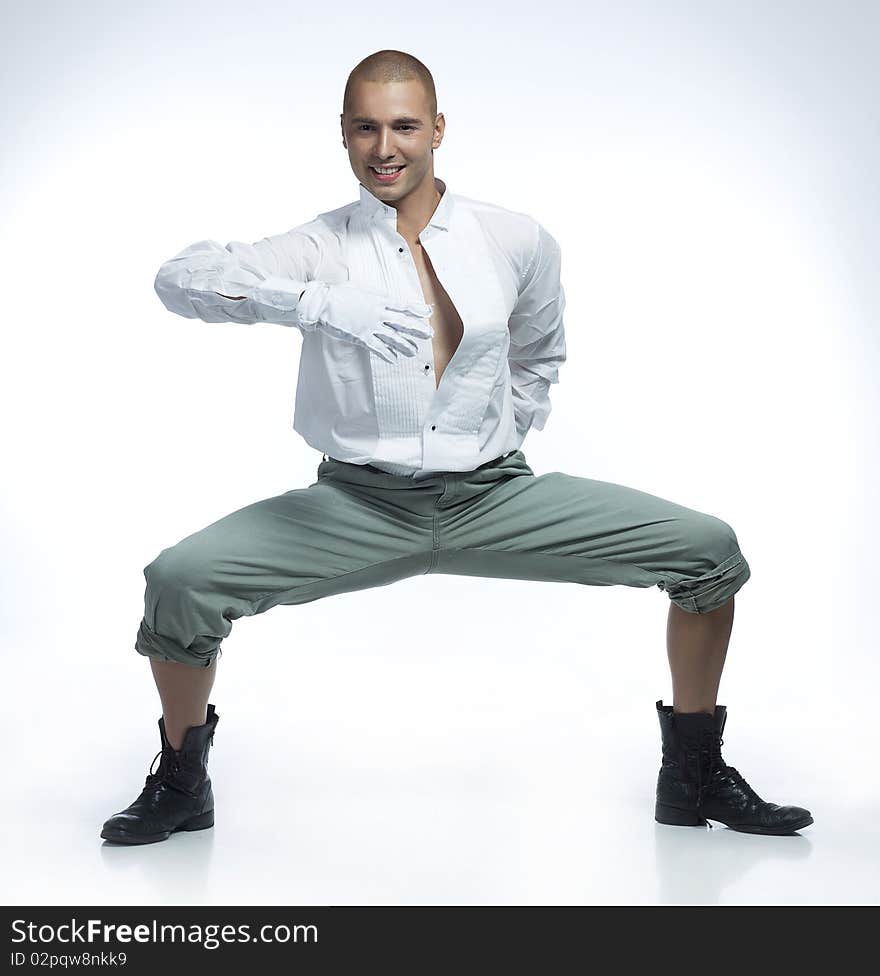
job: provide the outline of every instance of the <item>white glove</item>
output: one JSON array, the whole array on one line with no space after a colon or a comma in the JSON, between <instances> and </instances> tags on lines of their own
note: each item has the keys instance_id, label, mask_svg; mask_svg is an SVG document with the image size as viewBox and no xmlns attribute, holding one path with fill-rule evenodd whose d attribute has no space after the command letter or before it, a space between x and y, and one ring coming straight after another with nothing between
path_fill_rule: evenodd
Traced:
<instances>
[{"instance_id":1,"label":"white glove","mask_svg":"<svg viewBox=\"0 0 880 976\"><path fill-rule=\"evenodd\" d=\"M363 346L387 362L392 363L397 361L399 353L412 358L418 351L418 345L411 336L423 339L434 337L434 328L427 322L433 311L433 306L421 302L409 303L398 301L386 295L367 291L349 282L330 284L320 281L308 282L297 309L299 320L307 328L315 323L320 330L336 338Z\"/></svg>"}]
</instances>

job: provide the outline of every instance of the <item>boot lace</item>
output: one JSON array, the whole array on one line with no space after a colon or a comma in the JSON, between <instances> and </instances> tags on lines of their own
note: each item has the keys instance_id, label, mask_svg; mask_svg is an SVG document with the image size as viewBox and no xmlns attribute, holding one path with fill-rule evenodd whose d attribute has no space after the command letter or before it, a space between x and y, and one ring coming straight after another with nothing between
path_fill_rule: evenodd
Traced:
<instances>
[{"instance_id":1,"label":"boot lace","mask_svg":"<svg viewBox=\"0 0 880 976\"><path fill-rule=\"evenodd\" d=\"M155 785L176 774L180 768L180 762L179 755L172 750L167 750L163 747L157 754L151 763L146 785L150 786ZM160 768L157 772L153 773L153 765L159 758L165 756L168 758L169 762L160 764Z\"/></svg>"},{"instance_id":2,"label":"boot lace","mask_svg":"<svg viewBox=\"0 0 880 976\"><path fill-rule=\"evenodd\" d=\"M700 745L700 755L698 765L698 802L702 800L703 792L709 786L716 771L723 772L726 777L742 791L754 794L753 789L739 770L724 761L721 754L721 749L724 739L713 729L703 729ZM703 773L705 769L705 782L703 782Z\"/></svg>"},{"instance_id":3,"label":"boot lace","mask_svg":"<svg viewBox=\"0 0 880 976\"><path fill-rule=\"evenodd\" d=\"M145 787L156 787L163 783L181 792L194 797L198 796L198 789L192 790L186 789L176 778L182 769L181 756L182 751L175 750L169 745L163 745L150 764L149 772L146 778ZM164 757L157 771L153 773L153 765L159 757ZM213 744L215 730L211 729L209 744Z\"/></svg>"},{"instance_id":4,"label":"boot lace","mask_svg":"<svg viewBox=\"0 0 880 976\"><path fill-rule=\"evenodd\" d=\"M156 755L150 765L150 770L146 780L145 787L157 787L163 783L176 790L193 797L197 796L197 791L187 789L174 779L181 770L180 754L172 749L162 748ZM157 771L153 773L153 765L159 757L164 757Z\"/></svg>"},{"instance_id":5,"label":"boot lace","mask_svg":"<svg viewBox=\"0 0 880 976\"><path fill-rule=\"evenodd\" d=\"M715 728L707 727L701 729L699 737L689 753L696 759L697 775L697 804L701 805L705 790L709 787L716 770L727 769L721 754L723 739Z\"/></svg>"},{"instance_id":6,"label":"boot lace","mask_svg":"<svg viewBox=\"0 0 880 976\"><path fill-rule=\"evenodd\" d=\"M689 768L693 763L696 767L697 803L698 807L702 804L705 794L717 773L721 773L737 788L746 793L756 795L741 773L734 767L727 764L722 757L721 750L724 740L714 726L704 726L695 737L689 737L682 744L682 768ZM711 828L711 821L706 821Z\"/></svg>"}]
</instances>

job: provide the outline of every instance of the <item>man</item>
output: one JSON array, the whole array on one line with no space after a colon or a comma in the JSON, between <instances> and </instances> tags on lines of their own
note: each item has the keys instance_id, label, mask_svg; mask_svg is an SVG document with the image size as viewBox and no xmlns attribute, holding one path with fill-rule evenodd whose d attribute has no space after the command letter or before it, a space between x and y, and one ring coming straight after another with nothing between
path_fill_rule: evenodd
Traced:
<instances>
[{"instance_id":1,"label":"man","mask_svg":"<svg viewBox=\"0 0 880 976\"><path fill-rule=\"evenodd\" d=\"M206 765L219 715L208 701L222 642L236 618L429 573L661 588L671 598L667 635L674 705L656 704L663 744L654 818L665 824L704 825L711 819L748 833L790 833L813 822L809 810L766 803L720 755L726 708L715 703L733 619L734 595L751 574L731 526L717 518L627 487L553 472L536 477L519 449L530 427L543 428L550 411L548 391L566 357L560 245L530 216L452 193L434 175L433 156L446 129L430 72L420 61L400 51L382 50L360 61L347 80L341 119L342 138L359 185L359 199L289 231L253 244L199 241L161 266L154 286L167 309L209 322L269 322L298 327L303 339L293 428L324 455L314 484L248 505L164 550L146 568L145 612L134 648L149 659L162 703L160 765L133 804L105 822L101 837L134 845L164 840L174 831L204 829L214 824L214 801Z\"/></svg>"}]
</instances>

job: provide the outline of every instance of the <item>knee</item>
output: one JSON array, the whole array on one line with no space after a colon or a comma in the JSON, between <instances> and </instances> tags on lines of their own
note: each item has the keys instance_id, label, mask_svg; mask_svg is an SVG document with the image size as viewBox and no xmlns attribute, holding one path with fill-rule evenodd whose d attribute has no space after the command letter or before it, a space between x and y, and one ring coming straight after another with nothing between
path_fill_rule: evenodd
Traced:
<instances>
[{"instance_id":1,"label":"knee","mask_svg":"<svg viewBox=\"0 0 880 976\"><path fill-rule=\"evenodd\" d=\"M199 579L204 577L204 564L193 557L192 551L179 544L163 551L150 563L143 570L148 587L154 591L163 590L189 589L198 586Z\"/></svg>"},{"instance_id":2,"label":"knee","mask_svg":"<svg viewBox=\"0 0 880 976\"><path fill-rule=\"evenodd\" d=\"M672 579L664 579L659 585L667 590L671 600L688 612L707 613L728 602L750 577L750 567L740 549L735 532L729 524L715 517L695 512L683 520L683 535L687 568L683 576L679 570Z\"/></svg>"},{"instance_id":3,"label":"knee","mask_svg":"<svg viewBox=\"0 0 880 976\"><path fill-rule=\"evenodd\" d=\"M696 512L695 516L686 520L685 536L691 549L698 558L706 563L707 569L711 569L729 559L740 551L736 533L728 523L718 517Z\"/></svg>"}]
</instances>

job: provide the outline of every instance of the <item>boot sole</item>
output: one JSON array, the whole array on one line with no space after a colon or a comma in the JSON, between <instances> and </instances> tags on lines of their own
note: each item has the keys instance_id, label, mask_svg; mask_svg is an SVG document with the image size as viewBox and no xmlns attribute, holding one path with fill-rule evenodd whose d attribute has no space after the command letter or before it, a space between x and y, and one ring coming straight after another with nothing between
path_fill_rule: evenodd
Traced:
<instances>
[{"instance_id":1,"label":"boot sole","mask_svg":"<svg viewBox=\"0 0 880 976\"><path fill-rule=\"evenodd\" d=\"M688 810L657 802L655 808L655 820L663 824L679 826L705 826L708 821L694 810Z\"/></svg>"},{"instance_id":2,"label":"boot sole","mask_svg":"<svg viewBox=\"0 0 880 976\"><path fill-rule=\"evenodd\" d=\"M693 810L682 809L657 802L655 810L655 820L663 824L679 826L706 826L707 818ZM713 817L709 819L721 823L735 831L769 835L787 835L814 823L811 815L791 824L776 826L737 824L730 824Z\"/></svg>"},{"instance_id":3,"label":"boot sole","mask_svg":"<svg viewBox=\"0 0 880 976\"><path fill-rule=\"evenodd\" d=\"M742 832L772 835L787 835L814 823L812 815L790 824L777 827L768 827L760 825L741 825L729 824L730 829L736 830Z\"/></svg>"},{"instance_id":4,"label":"boot sole","mask_svg":"<svg viewBox=\"0 0 880 976\"><path fill-rule=\"evenodd\" d=\"M101 838L117 843L131 845L139 845L160 842L168 839L172 833L180 831L192 831L210 828L214 826L214 811L210 810L170 830L148 835L140 835L120 830L115 830L104 828L100 834Z\"/></svg>"}]
</instances>

